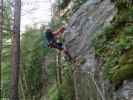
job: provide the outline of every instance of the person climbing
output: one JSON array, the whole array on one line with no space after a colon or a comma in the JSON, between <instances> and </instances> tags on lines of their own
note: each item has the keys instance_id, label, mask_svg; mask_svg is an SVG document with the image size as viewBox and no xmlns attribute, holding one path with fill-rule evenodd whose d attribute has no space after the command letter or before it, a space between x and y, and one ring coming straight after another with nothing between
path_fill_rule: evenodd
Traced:
<instances>
[{"instance_id":1,"label":"person climbing","mask_svg":"<svg viewBox=\"0 0 133 100\"><path fill-rule=\"evenodd\" d=\"M45 33L45 34L48 44L47 44L49 48L54 48L60 50L58 51L63 51L68 57L70 61L72 58L68 51L64 46L62 42L57 42L57 38L59 38L61 34L63 34L65 30L65 27L61 27L57 32L53 32L52 29L48 28Z\"/></svg>"}]
</instances>

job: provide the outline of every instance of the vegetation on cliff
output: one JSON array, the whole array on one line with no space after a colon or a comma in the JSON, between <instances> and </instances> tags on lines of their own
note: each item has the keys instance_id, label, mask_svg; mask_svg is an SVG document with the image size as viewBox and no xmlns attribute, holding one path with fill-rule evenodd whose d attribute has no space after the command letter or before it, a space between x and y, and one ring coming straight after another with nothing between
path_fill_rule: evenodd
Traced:
<instances>
[{"instance_id":1,"label":"vegetation on cliff","mask_svg":"<svg viewBox=\"0 0 133 100\"><path fill-rule=\"evenodd\" d=\"M98 35L97 35L93 41L96 54L96 57L102 59L103 63L102 65L104 68L104 75L105 77L113 82L121 81L132 78L133 74L133 8L132 3L120 1L118 1L120 0L116 1L116 6L118 10L117 14L114 18L109 26L105 27L103 31Z\"/></svg>"}]
</instances>

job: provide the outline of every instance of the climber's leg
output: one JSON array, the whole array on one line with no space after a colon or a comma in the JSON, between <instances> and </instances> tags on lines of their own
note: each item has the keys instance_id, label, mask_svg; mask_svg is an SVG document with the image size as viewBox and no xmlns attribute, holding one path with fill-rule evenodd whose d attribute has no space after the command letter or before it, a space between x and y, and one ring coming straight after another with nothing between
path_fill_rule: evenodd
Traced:
<instances>
[{"instance_id":1,"label":"climber's leg","mask_svg":"<svg viewBox=\"0 0 133 100\"><path fill-rule=\"evenodd\" d=\"M69 60L70 62L71 58L71 57L68 51L68 50L65 49L63 44L61 43L57 43L56 45L57 49L65 54Z\"/></svg>"},{"instance_id":2,"label":"climber's leg","mask_svg":"<svg viewBox=\"0 0 133 100\"><path fill-rule=\"evenodd\" d=\"M61 51L64 50L64 47L62 43L57 43L55 44L57 48L58 49Z\"/></svg>"},{"instance_id":3,"label":"climber's leg","mask_svg":"<svg viewBox=\"0 0 133 100\"><path fill-rule=\"evenodd\" d=\"M66 50L62 43L56 43L56 48L61 51L63 51L66 56L68 57L69 61L73 60L72 59L71 55L70 54L67 49Z\"/></svg>"},{"instance_id":4,"label":"climber's leg","mask_svg":"<svg viewBox=\"0 0 133 100\"><path fill-rule=\"evenodd\" d=\"M50 41L48 44L48 47L53 48L58 48L58 46L56 42L57 41L52 40L54 41Z\"/></svg>"},{"instance_id":5,"label":"climber's leg","mask_svg":"<svg viewBox=\"0 0 133 100\"><path fill-rule=\"evenodd\" d=\"M64 49L65 56L66 54L67 56L69 61L72 61L72 58L68 50L66 49Z\"/></svg>"},{"instance_id":6,"label":"climber's leg","mask_svg":"<svg viewBox=\"0 0 133 100\"><path fill-rule=\"evenodd\" d=\"M69 61L73 60L72 59L71 55L70 54L67 49L65 49L62 43L59 43L54 41L54 42L49 43L49 47L51 48L55 48L59 50L59 51L63 51L66 56L67 56Z\"/></svg>"}]
</instances>

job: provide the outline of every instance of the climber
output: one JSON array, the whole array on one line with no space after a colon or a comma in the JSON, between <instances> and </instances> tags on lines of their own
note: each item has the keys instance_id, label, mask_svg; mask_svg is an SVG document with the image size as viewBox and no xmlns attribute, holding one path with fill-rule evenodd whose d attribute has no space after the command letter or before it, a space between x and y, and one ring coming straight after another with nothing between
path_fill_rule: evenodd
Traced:
<instances>
[{"instance_id":1,"label":"climber","mask_svg":"<svg viewBox=\"0 0 133 100\"><path fill-rule=\"evenodd\" d=\"M63 51L68 57L70 61L71 59L71 57L67 49L66 50L63 44L64 43L58 42L57 43L57 38L59 38L61 34L63 34L65 30L65 27L60 28L57 32L53 32L52 29L48 28L45 33L46 38L48 43L48 47L53 48L55 48L59 50L59 51Z\"/></svg>"}]
</instances>

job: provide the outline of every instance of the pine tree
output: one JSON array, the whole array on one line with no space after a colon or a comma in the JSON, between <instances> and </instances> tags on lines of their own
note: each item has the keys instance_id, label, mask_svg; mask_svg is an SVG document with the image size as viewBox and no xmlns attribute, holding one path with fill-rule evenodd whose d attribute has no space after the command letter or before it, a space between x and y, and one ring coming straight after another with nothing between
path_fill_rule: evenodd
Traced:
<instances>
[{"instance_id":1,"label":"pine tree","mask_svg":"<svg viewBox=\"0 0 133 100\"><path fill-rule=\"evenodd\" d=\"M14 0L14 5L15 3L14 8L14 22L13 26L12 41L12 75L11 90L11 95L10 100L19 100L18 89L19 74L20 60L20 23L21 7L21 0Z\"/></svg>"}]
</instances>

